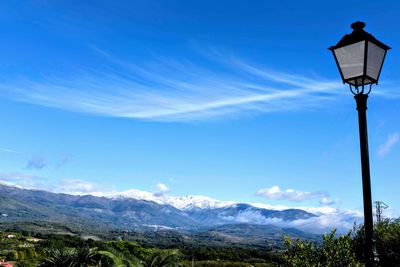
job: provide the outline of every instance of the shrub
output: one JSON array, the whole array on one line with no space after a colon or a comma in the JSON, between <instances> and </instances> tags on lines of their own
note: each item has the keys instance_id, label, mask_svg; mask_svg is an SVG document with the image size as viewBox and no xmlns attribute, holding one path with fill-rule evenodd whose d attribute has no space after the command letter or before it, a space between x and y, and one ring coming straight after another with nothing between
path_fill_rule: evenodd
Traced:
<instances>
[{"instance_id":1,"label":"shrub","mask_svg":"<svg viewBox=\"0 0 400 267\"><path fill-rule=\"evenodd\" d=\"M302 239L297 239L296 241L292 241L292 239L288 237L284 237L284 243L287 249L285 253L283 254L282 258L285 266L300 267L306 267L317 266L318 261L317 250L315 245L310 242L301 240Z\"/></svg>"},{"instance_id":2,"label":"shrub","mask_svg":"<svg viewBox=\"0 0 400 267\"><path fill-rule=\"evenodd\" d=\"M69 267L73 266L75 257L75 250L73 249L64 248L60 249L59 248L55 248L46 251L46 258L45 258L40 266L45 267Z\"/></svg>"},{"instance_id":3,"label":"shrub","mask_svg":"<svg viewBox=\"0 0 400 267\"><path fill-rule=\"evenodd\" d=\"M324 233L323 239L323 243L321 246L317 246L311 242L298 239L294 242L289 238L285 238L284 242L287 248L286 252L283 254L282 259L285 265L285 266L296 267L317 267L321 266L328 267L339 267L343 266L352 267L356 267L363 266L357 261L356 254L352 251L351 233L338 237L335 236L336 231L334 230L328 235Z\"/></svg>"},{"instance_id":4,"label":"shrub","mask_svg":"<svg viewBox=\"0 0 400 267\"><path fill-rule=\"evenodd\" d=\"M382 266L389 267L400 266L400 220L391 220L387 219L383 221L375 224L375 232L376 246L380 261L379 263L381 267ZM365 230L363 226L355 226L353 231L352 246L357 256L360 260L364 260L365 234Z\"/></svg>"},{"instance_id":5,"label":"shrub","mask_svg":"<svg viewBox=\"0 0 400 267\"><path fill-rule=\"evenodd\" d=\"M18 252L14 250L12 251L11 251L7 254L6 259L10 261L17 261L18 259Z\"/></svg>"}]
</instances>

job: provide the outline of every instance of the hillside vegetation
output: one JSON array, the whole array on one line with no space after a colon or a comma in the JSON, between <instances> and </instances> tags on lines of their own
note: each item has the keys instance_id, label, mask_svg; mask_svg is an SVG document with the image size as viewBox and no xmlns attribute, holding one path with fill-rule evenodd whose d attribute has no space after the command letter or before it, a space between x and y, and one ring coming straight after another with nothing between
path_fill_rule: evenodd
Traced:
<instances>
[{"instance_id":1,"label":"hillside vegetation","mask_svg":"<svg viewBox=\"0 0 400 267\"><path fill-rule=\"evenodd\" d=\"M325 266L329 267L342 266L356 267L363 266L364 231L362 226L358 226L347 235L337 236L334 231L324 235L319 243L300 239L284 238L285 247L281 249L268 249L264 247L253 247L200 245L195 242L175 242L170 239L168 245L166 241L163 246L149 245L154 242L141 243L129 240L129 235L123 236L115 236L113 240L97 240L70 235L51 234L45 235L23 231L19 232L6 231L0 232L0 257L12 262L17 266L150 266L154 267L161 266L289 266L297 267L306 266ZM375 225L378 252L380 256L380 266L400 266L400 220L387 220Z\"/></svg>"}]
</instances>

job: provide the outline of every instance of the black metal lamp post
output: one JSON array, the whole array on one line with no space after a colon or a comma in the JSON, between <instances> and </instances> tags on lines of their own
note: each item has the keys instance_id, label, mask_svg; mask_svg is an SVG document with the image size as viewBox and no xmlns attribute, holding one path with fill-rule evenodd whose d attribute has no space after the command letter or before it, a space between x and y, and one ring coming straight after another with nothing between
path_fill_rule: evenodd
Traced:
<instances>
[{"instance_id":1,"label":"black metal lamp post","mask_svg":"<svg viewBox=\"0 0 400 267\"><path fill-rule=\"evenodd\" d=\"M376 250L373 229L373 220L371 190L368 144L366 112L368 95L370 92L373 84L377 84L386 54L390 48L362 29L366 26L364 22L356 22L351 25L353 32L350 34L346 34L336 45L329 48L333 53L336 62L344 84L345 83L349 84L350 90L354 95L356 101L358 113L360 142L362 176L364 215L364 220L366 243L364 254L367 267L374 266L379 260Z\"/></svg>"}]
</instances>

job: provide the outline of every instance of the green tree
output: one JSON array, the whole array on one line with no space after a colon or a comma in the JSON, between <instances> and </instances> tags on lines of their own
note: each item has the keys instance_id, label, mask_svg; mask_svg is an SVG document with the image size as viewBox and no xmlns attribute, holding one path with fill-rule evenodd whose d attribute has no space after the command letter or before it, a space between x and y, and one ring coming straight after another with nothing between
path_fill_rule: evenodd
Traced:
<instances>
[{"instance_id":1,"label":"green tree","mask_svg":"<svg viewBox=\"0 0 400 267\"><path fill-rule=\"evenodd\" d=\"M122 266L122 263L118 257L117 257L112 253L108 251L99 251L97 255L97 259L99 263L100 266L105 267L109 267Z\"/></svg>"},{"instance_id":2,"label":"green tree","mask_svg":"<svg viewBox=\"0 0 400 267\"><path fill-rule=\"evenodd\" d=\"M26 255L25 250L22 250L18 251L18 259L21 260L25 260L27 258Z\"/></svg>"},{"instance_id":3,"label":"green tree","mask_svg":"<svg viewBox=\"0 0 400 267\"><path fill-rule=\"evenodd\" d=\"M29 247L27 248L26 248L25 252L27 259L32 259L36 257L37 255L35 249L33 247Z\"/></svg>"},{"instance_id":4,"label":"green tree","mask_svg":"<svg viewBox=\"0 0 400 267\"><path fill-rule=\"evenodd\" d=\"M335 236L336 230L333 230L330 235L324 234L323 239L323 244L318 250L319 263L323 263L322 267L323 266L332 267L340 267L344 266L351 267L357 267L362 265L357 261L356 255L352 249L351 231L347 235L343 235L338 237Z\"/></svg>"},{"instance_id":5,"label":"green tree","mask_svg":"<svg viewBox=\"0 0 400 267\"><path fill-rule=\"evenodd\" d=\"M11 251L7 254L6 259L10 261L17 261L18 259L18 252L14 250L12 251Z\"/></svg>"},{"instance_id":6,"label":"green tree","mask_svg":"<svg viewBox=\"0 0 400 267\"><path fill-rule=\"evenodd\" d=\"M289 238L285 238L284 242L287 248L286 252L283 254L282 259L285 265L285 266L296 267L356 267L362 266L357 260L356 255L352 249L351 233L337 237L336 236L336 230L334 230L328 235L324 233L322 245L318 246L308 241L305 241L298 239L294 242Z\"/></svg>"},{"instance_id":7,"label":"green tree","mask_svg":"<svg viewBox=\"0 0 400 267\"><path fill-rule=\"evenodd\" d=\"M388 267L400 266L400 219L392 220L387 219L375 224L375 232L376 246L380 261L378 265ZM364 225L354 226L352 242L353 249L359 259L364 260L365 235Z\"/></svg>"},{"instance_id":8,"label":"green tree","mask_svg":"<svg viewBox=\"0 0 400 267\"><path fill-rule=\"evenodd\" d=\"M51 267L49 266L56 267L60 266L67 267L86 267L97 266L100 259L97 255L98 253L96 248L91 249L87 247L81 247L77 249L67 248L53 248L46 251L46 258L42 262L40 266L45 267Z\"/></svg>"},{"instance_id":9,"label":"green tree","mask_svg":"<svg viewBox=\"0 0 400 267\"><path fill-rule=\"evenodd\" d=\"M145 267L171 267L178 266L178 263L180 258L180 254L178 250L167 250L165 251L160 251L156 253L155 253L142 262L142 266Z\"/></svg>"},{"instance_id":10,"label":"green tree","mask_svg":"<svg viewBox=\"0 0 400 267\"><path fill-rule=\"evenodd\" d=\"M46 250L46 257L42 262L40 266L43 267L73 267L75 263L76 253L77 252L73 249L69 248L54 248Z\"/></svg>"},{"instance_id":11,"label":"green tree","mask_svg":"<svg viewBox=\"0 0 400 267\"><path fill-rule=\"evenodd\" d=\"M297 239L296 241L292 241L292 239L288 237L284 237L284 244L288 250L283 254L282 258L285 266L298 267L307 267L318 266L318 258L316 249L315 245L310 242L301 240L302 239Z\"/></svg>"},{"instance_id":12,"label":"green tree","mask_svg":"<svg viewBox=\"0 0 400 267\"><path fill-rule=\"evenodd\" d=\"M128 259L122 254L114 250L113 252L109 251L99 251L97 255L99 265L102 267L126 267L137 266L136 262L133 260Z\"/></svg>"},{"instance_id":13,"label":"green tree","mask_svg":"<svg viewBox=\"0 0 400 267\"><path fill-rule=\"evenodd\" d=\"M73 261L73 266L85 267L92 266L96 266L98 263L97 253L97 249L95 248L91 249L87 247L81 247L76 250Z\"/></svg>"}]
</instances>

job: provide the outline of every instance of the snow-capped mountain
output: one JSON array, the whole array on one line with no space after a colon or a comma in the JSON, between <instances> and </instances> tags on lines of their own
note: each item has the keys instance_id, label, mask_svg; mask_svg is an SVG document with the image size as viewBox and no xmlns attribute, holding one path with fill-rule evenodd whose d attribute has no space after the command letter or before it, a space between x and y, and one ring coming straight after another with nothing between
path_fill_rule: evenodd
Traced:
<instances>
[{"instance_id":1,"label":"snow-capped mountain","mask_svg":"<svg viewBox=\"0 0 400 267\"><path fill-rule=\"evenodd\" d=\"M198 195L176 196L172 196L165 194L150 193L150 192L132 189L132 190L125 191L112 196L112 198L130 198L134 199L141 200L153 201L159 204L167 204L181 210L186 210L195 208L204 209L210 209L226 207L231 205L236 204L236 202L230 201L219 201L215 199L205 196Z\"/></svg>"},{"instance_id":2,"label":"snow-capped mountain","mask_svg":"<svg viewBox=\"0 0 400 267\"><path fill-rule=\"evenodd\" d=\"M74 195L37 190L31 190L5 185L0 185L0 214L8 214L0 219L7 222L30 221L39 221L66 223L96 227L100 226L134 230L152 226L167 228L196 230L224 225L241 224L270 225L287 228L294 228L306 231L319 233L330 230L334 227L346 232L360 216L354 212L339 210L329 210L329 213L313 213L302 209L295 209L291 208L280 210L242 203L222 202L205 196L194 196L176 197L165 194L157 194L136 190L132 190L110 196ZM324 210L314 210L320 212Z\"/></svg>"}]
</instances>

